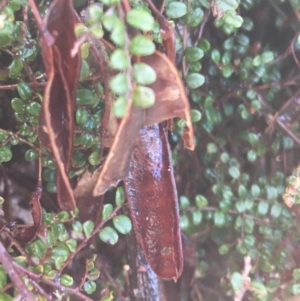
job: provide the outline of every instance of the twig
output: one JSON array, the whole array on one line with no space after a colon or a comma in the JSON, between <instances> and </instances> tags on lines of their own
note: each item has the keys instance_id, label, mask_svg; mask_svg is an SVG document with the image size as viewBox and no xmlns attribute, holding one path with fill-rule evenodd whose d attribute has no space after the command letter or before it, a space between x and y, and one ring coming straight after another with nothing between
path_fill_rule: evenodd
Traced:
<instances>
[{"instance_id":1,"label":"twig","mask_svg":"<svg viewBox=\"0 0 300 301\"><path fill-rule=\"evenodd\" d=\"M249 276L252 267L251 263L251 259L248 255L244 257L244 269L242 273L243 280L243 284L239 292L235 295L234 300L235 301L242 301L243 298L251 283L251 280Z\"/></svg>"},{"instance_id":2,"label":"twig","mask_svg":"<svg viewBox=\"0 0 300 301\"><path fill-rule=\"evenodd\" d=\"M0 243L0 262L1 260L3 266L8 274L11 280L14 284L18 290L18 291L23 297L26 301L36 301L36 300L33 294L26 286L20 276L13 263L13 261L11 257L6 250L3 245L1 241Z\"/></svg>"},{"instance_id":3,"label":"twig","mask_svg":"<svg viewBox=\"0 0 300 301\"><path fill-rule=\"evenodd\" d=\"M96 226L92 233L90 237L85 237L85 239L81 241L81 242L77 247L75 251L76 252L71 253L70 255L58 271L58 275L60 275L65 268L73 259L78 252L86 246L89 240L103 228L104 224L114 217L119 210L123 207L123 205L119 207L117 207L115 208L112 213L108 218L109 219L104 220Z\"/></svg>"},{"instance_id":4,"label":"twig","mask_svg":"<svg viewBox=\"0 0 300 301\"><path fill-rule=\"evenodd\" d=\"M0 86L0 90L13 90L17 89L18 85L19 84L14 84L10 85L2 85ZM32 83L27 83L31 86L35 86L33 87L39 86L43 87L46 86L47 83L45 82L41 83L37 82L30 82Z\"/></svg>"},{"instance_id":5,"label":"twig","mask_svg":"<svg viewBox=\"0 0 300 301\"><path fill-rule=\"evenodd\" d=\"M198 42L202 37L204 28L210 16L211 10L209 9L205 11L204 17L199 28L199 31L196 39L195 42L194 46L196 46Z\"/></svg>"}]
</instances>

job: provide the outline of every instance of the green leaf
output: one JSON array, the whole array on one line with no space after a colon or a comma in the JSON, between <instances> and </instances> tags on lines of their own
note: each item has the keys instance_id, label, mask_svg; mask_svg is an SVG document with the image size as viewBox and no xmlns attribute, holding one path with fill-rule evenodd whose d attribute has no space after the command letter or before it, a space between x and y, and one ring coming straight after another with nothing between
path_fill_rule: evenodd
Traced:
<instances>
[{"instance_id":1,"label":"green leaf","mask_svg":"<svg viewBox=\"0 0 300 301\"><path fill-rule=\"evenodd\" d=\"M102 297L100 301L113 301L114 299L113 292L110 292L110 294L103 297Z\"/></svg>"},{"instance_id":2,"label":"green leaf","mask_svg":"<svg viewBox=\"0 0 300 301\"><path fill-rule=\"evenodd\" d=\"M119 20L117 20L119 21L115 24L111 33L111 38L114 43L119 46L123 46L125 42L125 38L126 36L124 24Z\"/></svg>"},{"instance_id":3,"label":"green leaf","mask_svg":"<svg viewBox=\"0 0 300 301\"><path fill-rule=\"evenodd\" d=\"M105 14L102 19L103 24L106 30L107 29L108 31L112 31L114 27L114 25L118 23L119 22L121 22L119 18L117 16L113 15L109 15L105 16Z\"/></svg>"},{"instance_id":4,"label":"green leaf","mask_svg":"<svg viewBox=\"0 0 300 301\"><path fill-rule=\"evenodd\" d=\"M219 50L215 49L213 49L211 53L211 58L214 63L218 63L219 62L221 58L221 54L220 54Z\"/></svg>"},{"instance_id":5,"label":"green leaf","mask_svg":"<svg viewBox=\"0 0 300 301\"><path fill-rule=\"evenodd\" d=\"M194 27L198 26L201 22L203 18L204 14L203 10L199 7L194 8L196 9L191 9L187 15L185 17L186 22L190 27Z\"/></svg>"},{"instance_id":6,"label":"green leaf","mask_svg":"<svg viewBox=\"0 0 300 301\"><path fill-rule=\"evenodd\" d=\"M187 230L189 226L189 218L185 215L181 215L180 218L180 228L183 230Z\"/></svg>"},{"instance_id":7,"label":"green leaf","mask_svg":"<svg viewBox=\"0 0 300 301\"><path fill-rule=\"evenodd\" d=\"M261 54L261 58L262 62L266 64L269 63L274 60L274 53L271 51L266 51Z\"/></svg>"},{"instance_id":8,"label":"green leaf","mask_svg":"<svg viewBox=\"0 0 300 301\"><path fill-rule=\"evenodd\" d=\"M249 152L248 150L247 157L247 158L249 162L255 162L257 158L257 155L255 151L254 150L250 150Z\"/></svg>"},{"instance_id":9,"label":"green leaf","mask_svg":"<svg viewBox=\"0 0 300 301\"><path fill-rule=\"evenodd\" d=\"M271 214L274 218L278 218L280 216L282 209L282 208L278 203L274 203L271 208Z\"/></svg>"},{"instance_id":10,"label":"green leaf","mask_svg":"<svg viewBox=\"0 0 300 301\"><path fill-rule=\"evenodd\" d=\"M81 222L79 221L75 221L72 223L72 227L75 232L80 233L83 231L83 227Z\"/></svg>"},{"instance_id":11,"label":"green leaf","mask_svg":"<svg viewBox=\"0 0 300 301\"><path fill-rule=\"evenodd\" d=\"M65 222L69 219L69 213L66 211L62 211L58 213L57 216L60 222L64 223Z\"/></svg>"},{"instance_id":12,"label":"green leaf","mask_svg":"<svg viewBox=\"0 0 300 301\"><path fill-rule=\"evenodd\" d=\"M118 207L122 205L125 201L126 198L124 188L120 186L121 187L118 187L116 191L115 202Z\"/></svg>"},{"instance_id":13,"label":"green leaf","mask_svg":"<svg viewBox=\"0 0 300 301\"><path fill-rule=\"evenodd\" d=\"M134 64L133 69L133 77L135 81L139 84L144 85L148 85L154 83L156 80L156 73L154 69L146 63L141 62L139 63Z\"/></svg>"},{"instance_id":14,"label":"green leaf","mask_svg":"<svg viewBox=\"0 0 300 301\"><path fill-rule=\"evenodd\" d=\"M72 286L74 282L73 278L70 275L64 274L63 273L60 279L60 283L63 285L69 287L67 286Z\"/></svg>"},{"instance_id":15,"label":"green leaf","mask_svg":"<svg viewBox=\"0 0 300 301\"><path fill-rule=\"evenodd\" d=\"M174 1L169 4L166 10L166 15L170 18L174 18L172 19L183 17L187 12L187 7L185 3Z\"/></svg>"},{"instance_id":16,"label":"green leaf","mask_svg":"<svg viewBox=\"0 0 300 301\"><path fill-rule=\"evenodd\" d=\"M58 247L53 248L51 254L51 258L52 260L55 264L56 269L59 269L62 265L67 259L70 254L70 250L69 249L65 243L60 243L56 246Z\"/></svg>"},{"instance_id":17,"label":"green leaf","mask_svg":"<svg viewBox=\"0 0 300 301\"><path fill-rule=\"evenodd\" d=\"M197 210L198 211L193 210L192 213L192 221L194 225L199 225L202 221L203 216L202 212Z\"/></svg>"},{"instance_id":18,"label":"green leaf","mask_svg":"<svg viewBox=\"0 0 300 301\"><path fill-rule=\"evenodd\" d=\"M180 206L180 207L182 210L186 209L190 206L190 202L188 198L185 196L180 196L179 200Z\"/></svg>"},{"instance_id":19,"label":"green leaf","mask_svg":"<svg viewBox=\"0 0 300 301\"><path fill-rule=\"evenodd\" d=\"M38 152L36 150L32 149L28 149L25 154L25 160L29 162L31 162L35 160L35 158L36 160L38 156Z\"/></svg>"},{"instance_id":20,"label":"green leaf","mask_svg":"<svg viewBox=\"0 0 300 301\"><path fill-rule=\"evenodd\" d=\"M71 252L75 252L76 250L77 245L77 241L73 238L70 239L66 241L65 242Z\"/></svg>"},{"instance_id":21,"label":"green leaf","mask_svg":"<svg viewBox=\"0 0 300 301\"><path fill-rule=\"evenodd\" d=\"M25 112L25 103L22 99L18 98L13 98L11 102L11 105L15 112L19 113L21 114Z\"/></svg>"},{"instance_id":22,"label":"green leaf","mask_svg":"<svg viewBox=\"0 0 300 301\"><path fill-rule=\"evenodd\" d=\"M118 235L116 231L111 227L108 227L108 226L104 228L99 232L99 236L102 241L109 244L114 245L118 240Z\"/></svg>"},{"instance_id":23,"label":"green leaf","mask_svg":"<svg viewBox=\"0 0 300 301\"><path fill-rule=\"evenodd\" d=\"M134 27L143 31L152 31L154 28L154 24L155 24L153 16L147 11L140 9L131 9L127 14L126 19L127 23Z\"/></svg>"},{"instance_id":24,"label":"green leaf","mask_svg":"<svg viewBox=\"0 0 300 301\"><path fill-rule=\"evenodd\" d=\"M13 301L14 297L11 296L5 293L1 293L3 294L0 294L0 300L3 301Z\"/></svg>"},{"instance_id":25,"label":"green leaf","mask_svg":"<svg viewBox=\"0 0 300 301\"><path fill-rule=\"evenodd\" d=\"M208 201L207 198L202 195L198 194L197 196L196 194L195 201L196 205L200 208L206 207L208 205Z\"/></svg>"},{"instance_id":26,"label":"green leaf","mask_svg":"<svg viewBox=\"0 0 300 301\"><path fill-rule=\"evenodd\" d=\"M11 160L12 158L12 153L10 148L6 146L2 146L1 148L0 146L0 163L3 162L7 162Z\"/></svg>"},{"instance_id":27,"label":"green leaf","mask_svg":"<svg viewBox=\"0 0 300 301\"><path fill-rule=\"evenodd\" d=\"M89 21L93 23L101 21L102 15L103 15L103 11L102 7L101 7L98 5L90 5L88 8L90 19Z\"/></svg>"},{"instance_id":28,"label":"green leaf","mask_svg":"<svg viewBox=\"0 0 300 301\"><path fill-rule=\"evenodd\" d=\"M102 26L99 24L95 24L89 28L90 33L94 36L96 37L94 38L101 39L103 37L104 33ZM120 42L122 37L121 36L121 35L117 37L117 41L118 42L114 41L117 45L118 44L117 42L121 43ZM123 46L124 42L123 40L123 44L122 44ZM119 35L119 30L118 33ZM114 38L116 38L115 36ZM124 40L124 38L122 39Z\"/></svg>"},{"instance_id":29,"label":"green leaf","mask_svg":"<svg viewBox=\"0 0 300 301\"><path fill-rule=\"evenodd\" d=\"M198 110L192 109L190 112L191 117L191 121L194 123L200 121L202 117L202 115L200 111Z\"/></svg>"},{"instance_id":30,"label":"green leaf","mask_svg":"<svg viewBox=\"0 0 300 301\"><path fill-rule=\"evenodd\" d=\"M300 294L300 284L296 283L292 285L292 292L295 296L296 295Z\"/></svg>"},{"instance_id":31,"label":"green leaf","mask_svg":"<svg viewBox=\"0 0 300 301\"><path fill-rule=\"evenodd\" d=\"M185 50L185 55L188 62L192 63L197 61L201 59L204 55L204 53L202 49L198 47L187 47Z\"/></svg>"},{"instance_id":32,"label":"green leaf","mask_svg":"<svg viewBox=\"0 0 300 301\"><path fill-rule=\"evenodd\" d=\"M238 7L238 2L235 0L216 0L215 3L215 5L217 5L219 10L222 10L220 11L225 12L229 10L236 10Z\"/></svg>"},{"instance_id":33,"label":"green leaf","mask_svg":"<svg viewBox=\"0 0 300 301\"><path fill-rule=\"evenodd\" d=\"M237 272L234 272L231 276L230 281L233 289L235 293L238 293L242 287L243 285L243 278L241 274Z\"/></svg>"},{"instance_id":34,"label":"green leaf","mask_svg":"<svg viewBox=\"0 0 300 301\"><path fill-rule=\"evenodd\" d=\"M220 159L224 164L228 162L230 158L228 153L227 152L223 152L220 157Z\"/></svg>"},{"instance_id":35,"label":"green leaf","mask_svg":"<svg viewBox=\"0 0 300 301\"><path fill-rule=\"evenodd\" d=\"M294 268L293 272L292 276L293 274L293 279L297 281L299 281L300 279L300 269L295 269Z\"/></svg>"},{"instance_id":36,"label":"green leaf","mask_svg":"<svg viewBox=\"0 0 300 301\"><path fill-rule=\"evenodd\" d=\"M244 231L248 234L254 233L253 232L254 229L255 223L252 219L248 218L245 218L244 223Z\"/></svg>"},{"instance_id":37,"label":"green leaf","mask_svg":"<svg viewBox=\"0 0 300 301\"><path fill-rule=\"evenodd\" d=\"M238 179L240 176L240 172L238 167L234 166L230 166L228 170L229 175L233 178L236 179Z\"/></svg>"},{"instance_id":38,"label":"green leaf","mask_svg":"<svg viewBox=\"0 0 300 301\"><path fill-rule=\"evenodd\" d=\"M202 74L198 73L191 73L187 76L186 80L188 88L193 89L195 89L203 85L205 81L205 77Z\"/></svg>"},{"instance_id":39,"label":"green leaf","mask_svg":"<svg viewBox=\"0 0 300 301\"><path fill-rule=\"evenodd\" d=\"M97 287L95 282L93 281L87 281L89 282L85 282L83 286L83 290L88 294L90 295L91 294L96 291Z\"/></svg>"},{"instance_id":40,"label":"green leaf","mask_svg":"<svg viewBox=\"0 0 300 301\"><path fill-rule=\"evenodd\" d=\"M26 83L22 82L24 83L19 83L17 87L18 92L20 96L23 100L29 99L32 95L32 90L30 86Z\"/></svg>"},{"instance_id":41,"label":"green leaf","mask_svg":"<svg viewBox=\"0 0 300 301\"><path fill-rule=\"evenodd\" d=\"M269 206L268 202L264 201L260 201L258 205L258 206L257 210L259 215L263 215L262 216L267 214L268 212Z\"/></svg>"},{"instance_id":42,"label":"green leaf","mask_svg":"<svg viewBox=\"0 0 300 301\"><path fill-rule=\"evenodd\" d=\"M224 244L220 246L218 250L220 255L224 255L227 254L230 248L230 245L226 244Z\"/></svg>"},{"instance_id":43,"label":"green leaf","mask_svg":"<svg viewBox=\"0 0 300 301\"><path fill-rule=\"evenodd\" d=\"M95 97L93 91L89 89L79 89L77 90L76 99L76 103L80 105L93 105L95 101L94 100Z\"/></svg>"},{"instance_id":44,"label":"green leaf","mask_svg":"<svg viewBox=\"0 0 300 301\"><path fill-rule=\"evenodd\" d=\"M85 234L85 235L87 238L91 237L91 235L94 229L94 222L90 220L89 220L83 223L83 230Z\"/></svg>"},{"instance_id":45,"label":"green leaf","mask_svg":"<svg viewBox=\"0 0 300 301\"><path fill-rule=\"evenodd\" d=\"M127 101L125 97L123 96L121 96L117 98L117 99L113 104L113 112L116 118L120 118L124 117L125 114L127 109Z\"/></svg>"},{"instance_id":46,"label":"green leaf","mask_svg":"<svg viewBox=\"0 0 300 301\"><path fill-rule=\"evenodd\" d=\"M38 103L34 101L30 102L26 107L26 108L29 113L37 116L39 113L41 105Z\"/></svg>"},{"instance_id":47,"label":"green leaf","mask_svg":"<svg viewBox=\"0 0 300 301\"><path fill-rule=\"evenodd\" d=\"M102 212L102 218L104 221L108 219L111 215L113 211L113 206L110 204L104 204Z\"/></svg>"},{"instance_id":48,"label":"green leaf","mask_svg":"<svg viewBox=\"0 0 300 301\"><path fill-rule=\"evenodd\" d=\"M20 74L23 68L23 63L21 59L19 58L14 58L12 62L8 68L9 70L9 77L13 79L14 79L21 75Z\"/></svg>"},{"instance_id":49,"label":"green leaf","mask_svg":"<svg viewBox=\"0 0 300 301\"><path fill-rule=\"evenodd\" d=\"M110 80L109 84L111 89L117 94L121 95L126 93L128 89L128 85L126 75L122 73L118 73L112 80Z\"/></svg>"},{"instance_id":50,"label":"green leaf","mask_svg":"<svg viewBox=\"0 0 300 301\"><path fill-rule=\"evenodd\" d=\"M260 282L256 281L251 281L251 286L250 284L249 290L253 292L253 293L261 298L265 298L268 294L268 292L264 284Z\"/></svg>"},{"instance_id":51,"label":"green leaf","mask_svg":"<svg viewBox=\"0 0 300 301\"><path fill-rule=\"evenodd\" d=\"M242 26L243 22L243 18L241 16L237 15L235 11L226 11L224 16L223 18L226 24L230 25L235 28L238 28Z\"/></svg>"},{"instance_id":52,"label":"green leaf","mask_svg":"<svg viewBox=\"0 0 300 301\"><path fill-rule=\"evenodd\" d=\"M214 214L214 223L216 227L222 227L225 223L226 219L225 218L225 214L221 211L215 211Z\"/></svg>"},{"instance_id":53,"label":"green leaf","mask_svg":"<svg viewBox=\"0 0 300 301\"><path fill-rule=\"evenodd\" d=\"M114 216L113 221L114 227L122 234L126 234L130 232L132 228L132 225L131 221L127 216L123 215L120 215L115 217Z\"/></svg>"},{"instance_id":54,"label":"green leaf","mask_svg":"<svg viewBox=\"0 0 300 301\"><path fill-rule=\"evenodd\" d=\"M100 271L97 268L93 267L88 274L88 278L90 281L94 281L98 279L100 275Z\"/></svg>"},{"instance_id":55,"label":"green leaf","mask_svg":"<svg viewBox=\"0 0 300 301\"><path fill-rule=\"evenodd\" d=\"M258 185L254 184L251 186L251 195L254 197L258 197L260 195L261 191L260 187Z\"/></svg>"},{"instance_id":56,"label":"green leaf","mask_svg":"<svg viewBox=\"0 0 300 301\"><path fill-rule=\"evenodd\" d=\"M129 59L124 50L122 49L117 49L111 54L110 59L110 63L113 68L119 70L123 70L129 67Z\"/></svg>"},{"instance_id":57,"label":"green leaf","mask_svg":"<svg viewBox=\"0 0 300 301\"><path fill-rule=\"evenodd\" d=\"M136 86L133 91L133 103L136 105L145 109L151 107L155 102L155 94L153 90L151 88L143 86Z\"/></svg>"},{"instance_id":58,"label":"green leaf","mask_svg":"<svg viewBox=\"0 0 300 301\"><path fill-rule=\"evenodd\" d=\"M142 35L136 35L131 41L129 48L130 52L135 55L145 56L153 54L155 50L155 45L151 40L146 37Z\"/></svg>"}]
</instances>

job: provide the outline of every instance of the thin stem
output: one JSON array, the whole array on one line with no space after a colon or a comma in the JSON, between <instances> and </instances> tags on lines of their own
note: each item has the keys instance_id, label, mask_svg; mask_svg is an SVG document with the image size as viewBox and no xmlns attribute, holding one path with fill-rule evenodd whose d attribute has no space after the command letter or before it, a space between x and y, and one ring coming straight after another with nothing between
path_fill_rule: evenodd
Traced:
<instances>
[{"instance_id":1,"label":"thin stem","mask_svg":"<svg viewBox=\"0 0 300 301\"><path fill-rule=\"evenodd\" d=\"M2 264L9 276L11 280L14 284L20 293L26 301L36 301L36 300L32 292L27 288L16 269L13 263L13 261L11 257L6 250L1 241L0 242L0 260Z\"/></svg>"}]
</instances>

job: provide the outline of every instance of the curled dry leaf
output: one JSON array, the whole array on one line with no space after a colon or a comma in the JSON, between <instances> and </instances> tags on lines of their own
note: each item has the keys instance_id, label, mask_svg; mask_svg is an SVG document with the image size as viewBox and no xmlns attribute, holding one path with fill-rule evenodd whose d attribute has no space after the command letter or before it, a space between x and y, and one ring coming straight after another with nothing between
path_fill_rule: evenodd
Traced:
<instances>
[{"instance_id":1,"label":"curled dry leaf","mask_svg":"<svg viewBox=\"0 0 300 301\"><path fill-rule=\"evenodd\" d=\"M68 173L71 163L73 143L75 99L75 95L79 78L81 60L78 53L73 57L71 57L71 50L76 41L76 37L74 33L74 27L77 22L77 16L73 8L73 0L55 0L51 5L46 15L42 25L45 28L40 28L40 42L43 58L48 80L44 93L44 97L41 110L39 117L39 138L43 146L51 150L57 166L57 180L56 178L58 201L59 205L62 209L71 210L76 207L75 201L68 177Z\"/></svg>"},{"instance_id":2,"label":"curled dry leaf","mask_svg":"<svg viewBox=\"0 0 300 301\"><path fill-rule=\"evenodd\" d=\"M162 123L149 126L144 126L139 132L139 136L137 140L131 157L129 169L129 176L124 182L130 210L136 235L145 253L147 259L154 272L161 278L172 279L177 280L182 273L183 265L183 259L181 237L179 223L179 213L176 188L173 172L170 149L167 138L167 131L165 125Z\"/></svg>"},{"instance_id":3,"label":"curled dry leaf","mask_svg":"<svg viewBox=\"0 0 300 301\"><path fill-rule=\"evenodd\" d=\"M144 126L154 125L163 121L178 117L185 119L186 123L186 128L182 135L185 147L192 150L194 149L193 130L190 115L190 110L188 100L185 94L183 85L177 70L171 61L162 53L156 51L154 54L141 58L142 61L150 65L156 71L157 79L150 87L154 90L156 98L155 104L151 107L147 109L142 109L133 105L131 100L128 101L128 105L127 112L120 124L115 138L107 158L100 173L98 180L94 189L94 195L101 195L112 185L117 185L118 182L126 178L129 172L129 165L132 152L140 129Z\"/></svg>"},{"instance_id":4,"label":"curled dry leaf","mask_svg":"<svg viewBox=\"0 0 300 301\"><path fill-rule=\"evenodd\" d=\"M20 243L25 244L29 243L30 241L34 239L40 228L42 223L42 209L40 204L40 200L42 195L42 186L40 182L39 182L36 188L36 190L32 193L31 197L32 213L33 221L33 225L28 227L23 227L19 229L17 229L17 231L14 236Z\"/></svg>"}]
</instances>

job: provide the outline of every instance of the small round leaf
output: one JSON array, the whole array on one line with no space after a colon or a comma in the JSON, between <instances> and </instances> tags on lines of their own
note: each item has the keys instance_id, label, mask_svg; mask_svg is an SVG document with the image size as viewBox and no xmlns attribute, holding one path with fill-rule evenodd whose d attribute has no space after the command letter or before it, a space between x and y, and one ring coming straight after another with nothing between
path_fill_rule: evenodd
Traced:
<instances>
[{"instance_id":1,"label":"small round leaf","mask_svg":"<svg viewBox=\"0 0 300 301\"><path fill-rule=\"evenodd\" d=\"M113 245L117 243L118 239L118 235L116 231L111 227L108 227L108 226L104 228L99 232L99 236L102 241L109 244Z\"/></svg>"},{"instance_id":2,"label":"small round leaf","mask_svg":"<svg viewBox=\"0 0 300 301\"><path fill-rule=\"evenodd\" d=\"M127 216L123 215L120 215L115 217L114 216L113 221L114 227L122 234L126 234L130 232L132 228L132 225L131 221Z\"/></svg>"},{"instance_id":3,"label":"small round leaf","mask_svg":"<svg viewBox=\"0 0 300 301\"><path fill-rule=\"evenodd\" d=\"M131 26L144 31L152 31L154 28L154 24L155 24L153 16L147 11L139 9L131 9L127 14L126 18L127 24L128 22Z\"/></svg>"},{"instance_id":4,"label":"small round leaf","mask_svg":"<svg viewBox=\"0 0 300 301\"><path fill-rule=\"evenodd\" d=\"M151 40L146 37L142 35L136 35L131 41L129 48L130 52L135 55L138 55L145 56L153 54L155 50L155 45Z\"/></svg>"}]
</instances>

